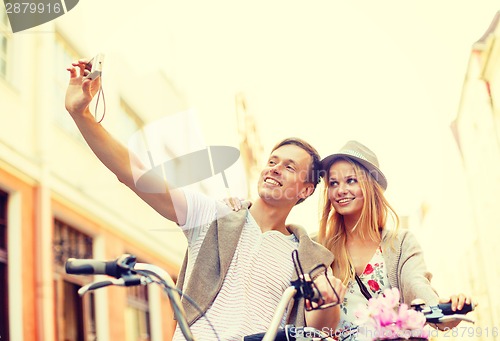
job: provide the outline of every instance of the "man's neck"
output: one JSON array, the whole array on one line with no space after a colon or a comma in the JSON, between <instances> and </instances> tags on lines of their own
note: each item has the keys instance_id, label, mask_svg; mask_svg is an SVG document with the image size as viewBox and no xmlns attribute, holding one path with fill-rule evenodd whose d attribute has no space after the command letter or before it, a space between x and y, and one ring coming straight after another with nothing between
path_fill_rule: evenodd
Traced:
<instances>
[{"instance_id":1,"label":"man's neck","mask_svg":"<svg viewBox=\"0 0 500 341\"><path fill-rule=\"evenodd\" d=\"M286 228L285 223L288 216L293 206L289 207L283 205L279 206L272 205L266 202L259 197L252 205L249 210L256 222L260 227L262 232L270 231L273 230L281 232L284 234L289 235L290 233Z\"/></svg>"}]
</instances>

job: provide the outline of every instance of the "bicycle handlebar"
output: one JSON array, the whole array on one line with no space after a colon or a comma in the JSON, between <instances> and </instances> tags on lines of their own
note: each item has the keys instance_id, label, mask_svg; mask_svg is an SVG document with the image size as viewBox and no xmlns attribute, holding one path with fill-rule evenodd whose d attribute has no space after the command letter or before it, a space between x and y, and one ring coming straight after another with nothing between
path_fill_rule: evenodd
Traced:
<instances>
[{"instance_id":1,"label":"bicycle handlebar","mask_svg":"<svg viewBox=\"0 0 500 341\"><path fill-rule=\"evenodd\" d=\"M145 285L154 282L162 286L168 296L179 326L186 340L195 341L186 319L184 310L174 283L170 275L164 270L154 265L143 263L136 263L136 257L128 254L125 254L112 261L101 261L93 259L79 259L71 258L66 261L65 267L67 274L82 275L106 275L117 278L115 279L98 281L86 285L79 289L78 293L82 295L89 290L93 290L112 285L125 286Z\"/></svg>"},{"instance_id":2,"label":"bicycle handlebar","mask_svg":"<svg viewBox=\"0 0 500 341\"><path fill-rule=\"evenodd\" d=\"M459 310L453 311L452 311L451 307L451 303L446 303L442 304L437 304L439 305L437 307L441 310L443 315L463 314L466 314L474 310L475 308L474 304L464 304L463 308Z\"/></svg>"},{"instance_id":3,"label":"bicycle handlebar","mask_svg":"<svg viewBox=\"0 0 500 341\"><path fill-rule=\"evenodd\" d=\"M311 340L315 339L326 340L333 340L324 333L314 328L308 327L296 327L292 325L288 325L283 329L276 330L276 325L269 328L270 331L277 330L276 332L271 334L261 333L249 335L244 337L244 341L261 341L265 340L284 341L294 341L298 339L303 340ZM420 310L425 316L427 323L434 323L438 324L455 320L467 321L473 323L475 322L464 315L474 310L474 304L465 304L462 309L454 311L451 308L451 303L443 303L436 306L427 306L420 300L416 300L419 301L411 305L417 310ZM288 302L288 299L284 293L284 301ZM307 339L303 337L307 335Z\"/></svg>"},{"instance_id":4,"label":"bicycle handlebar","mask_svg":"<svg viewBox=\"0 0 500 341\"><path fill-rule=\"evenodd\" d=\"M66 273L78 275L106 275L117 278L120 278L131 270L135 263L136 259L137 258L131 255L125 254L112 261L104 261L92 259L81 259L69 258L66 262L65 267Z\"/></svg>"},{"instance_id":5,"label":"bicycle handlebar","mask_svg":"<svg viewBox=\"0 0 500 341\"><path fill-rule=\"evenodd\" d=\"M474 304L466 304L459 310L453 311L451 302L438 304L437 306L426 306L424 302L420 299L416 299L411 304L412 308L423 313L428 323L441 323L446 322L452 320L462 320L466 321L473 322L473 321L469 319L464 315L474 310Z\"/></svg>"},{"instance_id":6,"label":"bicycle handlebar","mask_svg":"<svg viewBox=\"0 0 500 341\"><path fill-rule=\"evenodd\" d=\"M116 278L117 270L117 266L115 261L101 261L90 259L79 259L69 258L65 265L66 273L70 274L81 275L108 275Z\"/></svg>"}]
</instances>

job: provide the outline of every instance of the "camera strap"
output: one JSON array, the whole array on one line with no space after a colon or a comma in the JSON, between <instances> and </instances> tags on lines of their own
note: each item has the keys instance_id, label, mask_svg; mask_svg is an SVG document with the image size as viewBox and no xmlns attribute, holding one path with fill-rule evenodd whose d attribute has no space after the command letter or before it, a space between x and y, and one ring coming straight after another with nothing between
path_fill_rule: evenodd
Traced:
<instances>
[{"instance_id":1,"label":"camera strap","mask_svg":"<svg viewBox=\"0 0 500 341\"><path fill-rule=\"evenodd\" d=\"M106 112L106 104L104 95L104 91L102 85L102 78L101 76L100 84L95 105L95 118L97 122L97 123L101 123L103 120L105 116ZM103 112L101 117L98 121L97 118L98 106L101 95L102 93Z\"/></svg>"}]
</instances>

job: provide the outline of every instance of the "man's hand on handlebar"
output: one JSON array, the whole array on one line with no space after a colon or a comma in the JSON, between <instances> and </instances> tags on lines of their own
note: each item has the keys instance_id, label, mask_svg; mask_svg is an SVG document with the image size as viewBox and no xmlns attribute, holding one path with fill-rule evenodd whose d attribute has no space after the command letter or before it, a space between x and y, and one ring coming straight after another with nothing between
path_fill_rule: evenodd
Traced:
<instances>
[{"instance_id":1,"label":"man's hand on handlebar","mask_svg":"<svg viewBox=\"0 0 500 341\"><path fill-rule=\"evenodd\" d=\"M319 276L313 281L320 293L323 298L323 302L321 302L322 305L326 305L332 303L339 304L343 301L345 294L346 290L346 286L337 278L332 275L327 275L325 276ZM318 303L306 300L306 308L318 308ZM335 291L332 290L332 286ZM337 295L334 295L336 291ZM336 299L338 294L338 300Z\"/></svg>"},{"instance_id":2,"label":"man's hand on handlebar","mask_svg":"<svg viewBox=\"0 0 500 341\"><path fill-rule=\"evenodd\" d=\"M340 310L339 305L343 302L346 291L346 287L342 282L342 281L332 275L327 275L329 282L330 280L331 285L327 282L327 278L324 276L318 276L314 281L314 282L324 299L324 304L337 303L339 304L325 310L316 310L306 311L306 320L308 326L321 330L327 329L328 330L335 330L340 319ZM305 304L307 308L313 307L314 308L317 303L311 302L306 300ZM336 296L331 287L337 292ZM337 296L338 294L338 302L337 300Z\"/></svg>"}]
</instances>

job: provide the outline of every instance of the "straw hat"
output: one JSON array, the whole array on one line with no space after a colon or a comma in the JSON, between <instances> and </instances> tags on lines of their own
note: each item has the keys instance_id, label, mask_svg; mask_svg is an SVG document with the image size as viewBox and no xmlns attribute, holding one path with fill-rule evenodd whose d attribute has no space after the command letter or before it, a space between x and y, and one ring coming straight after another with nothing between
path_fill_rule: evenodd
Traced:
<instances>
[{"instance_id":1,"label":"straw hat","mask_svg":"<svg viewBox=\"0 0 500 341\"><path fill-rule=\"evenodd\" d=\"M356 141L348 141L341 149L338 153L332 154L326 157L321 162L323 172L325 177L328 173L329 169L335 160L339 158L348 158L362 165L384 190L387 188L387 179L379 168L379 164L378 159L374 152L362 144Z\"/></svg>"}]
</instances>

